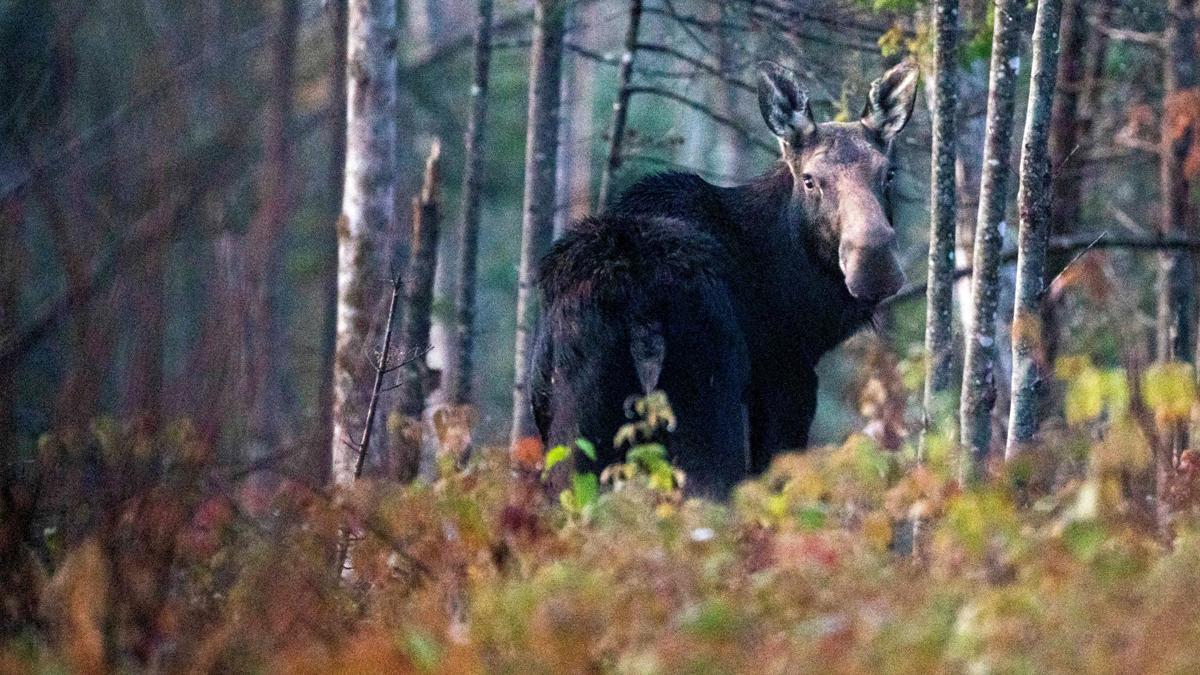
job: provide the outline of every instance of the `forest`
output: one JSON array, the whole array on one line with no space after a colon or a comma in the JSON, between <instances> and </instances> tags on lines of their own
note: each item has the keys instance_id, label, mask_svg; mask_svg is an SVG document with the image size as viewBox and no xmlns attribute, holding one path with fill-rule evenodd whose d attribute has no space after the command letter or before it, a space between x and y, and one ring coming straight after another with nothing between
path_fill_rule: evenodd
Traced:
<instances>
[{"instance_id":1,"label":"forest","mask_svg":"<svg viewBox=\"0 0 1200 675\"><path fill-rule=\"evenodd\" d=\"M1185 673L1200 664L1200 380L1200 0L0 0L0 673L215 672L593 673Z\"/></svg>"}]
</instances>

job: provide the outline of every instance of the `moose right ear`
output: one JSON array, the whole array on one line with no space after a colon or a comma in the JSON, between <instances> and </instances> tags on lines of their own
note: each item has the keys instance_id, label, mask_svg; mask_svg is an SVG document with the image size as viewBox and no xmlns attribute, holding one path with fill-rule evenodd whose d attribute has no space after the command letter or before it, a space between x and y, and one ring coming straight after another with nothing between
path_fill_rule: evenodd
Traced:
<instances>
[{"instance_id":1,"label":"moose right ear","mask_svg":"<svg viewBox=\"0 0 1200 675\"><path fill-rule=\"evenodd\" d=\"M758 64L757 85L760 110L767 125L773 134L793 148L799 147L816 129L807 93L801 85L797 73L771 61L763 61Z\"/></svg>"}]
</instances>

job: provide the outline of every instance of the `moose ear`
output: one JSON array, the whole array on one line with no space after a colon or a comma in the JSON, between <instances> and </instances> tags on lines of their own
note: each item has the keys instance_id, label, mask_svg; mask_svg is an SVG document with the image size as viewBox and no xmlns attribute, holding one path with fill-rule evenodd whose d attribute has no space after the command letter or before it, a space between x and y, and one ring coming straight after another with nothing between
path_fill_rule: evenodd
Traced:
<instances>
[{"instance_id":1,"label":"moose ear","mask_svg":"<svg viewBox=\"0 0 1200 675\"><path fill-rule=\"evenodd\" d=\"M796 73L771 61L759 62L757 80L758 98L761 112L768 127L774 135L794 148L799 146L817 129L809 103L808 93L803 89Z\"/></svg>"},{"instance_id":2,"label":"moose ear","mask_svg":"<svg viewBox=\"0 0 1200 675\"><path fill-rule=\"evenodd\" d=\"M860 122L870 131L881 145L887 147L905 126L911 117L916 99L916 88L920 72L912 60L905 60L892 68L872 83Z\"/></svg>"}]
</instances>

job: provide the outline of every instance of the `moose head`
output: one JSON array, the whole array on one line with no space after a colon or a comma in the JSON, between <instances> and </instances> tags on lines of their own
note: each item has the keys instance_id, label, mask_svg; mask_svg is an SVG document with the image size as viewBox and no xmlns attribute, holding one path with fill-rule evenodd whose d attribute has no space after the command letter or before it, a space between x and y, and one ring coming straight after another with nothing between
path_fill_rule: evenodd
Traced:
<instances>
[{"instance_id":1,"label":"moose head","mask_svg":"<svg viewBox=\"0 0 1200 675\"><path fill-rule=\"evenodd\" d=\"M768 60L758 65L758 100L766 124L780 142L782 158L793 177L793 189L786 215L790 229L803 236L820 265L843 276L850 295L863 302L875 303L896 293L906 279L894 252L896 234L893 227L890 193L895 170L892 164L892 142L907 123L913 111L918 73L916 66L907 60L892 68L872 83L859 121L816 123L810 105L810 100L796 73Z\"/></svg>"}]
</instances>

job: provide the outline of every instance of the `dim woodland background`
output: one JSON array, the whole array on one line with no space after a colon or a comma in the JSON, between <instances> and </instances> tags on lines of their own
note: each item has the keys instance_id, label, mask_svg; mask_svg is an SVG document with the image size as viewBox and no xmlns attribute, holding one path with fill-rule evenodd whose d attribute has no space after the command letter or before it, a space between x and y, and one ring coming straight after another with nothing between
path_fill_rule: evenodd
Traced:
<instances>
[{"instance_id":1,"label":"dim woodland background","mask_svg":"<svg viewBox=\"0 0 1200 675\"><path fill-rule=\"evenodd\" d=\"M1200 667L1200 515L1197 378L1196 182L1200 180L1200 3L1190 0L269 0L0 1L0 671L745 672L845 671L924 672L1188 672ZM538 301L531 274L553 237L646 173L686 169L724 186L751 180L778 158L755 101L755 64L767 58L799 70L819 119L857 120L872 79L903 58L916 60L924 78L915 116L897 144L896 223L910 285L881 307L874 326L824 359L813 451L784 457L722 505L685 497L686 479L650 444L600 476L571 473L561 494L543 481L547 469L590 446L544 448L528 439L523 364ZM669 421L669 402L652 396L631 409L631 431Z\"/></svg>"}]
</instances>

